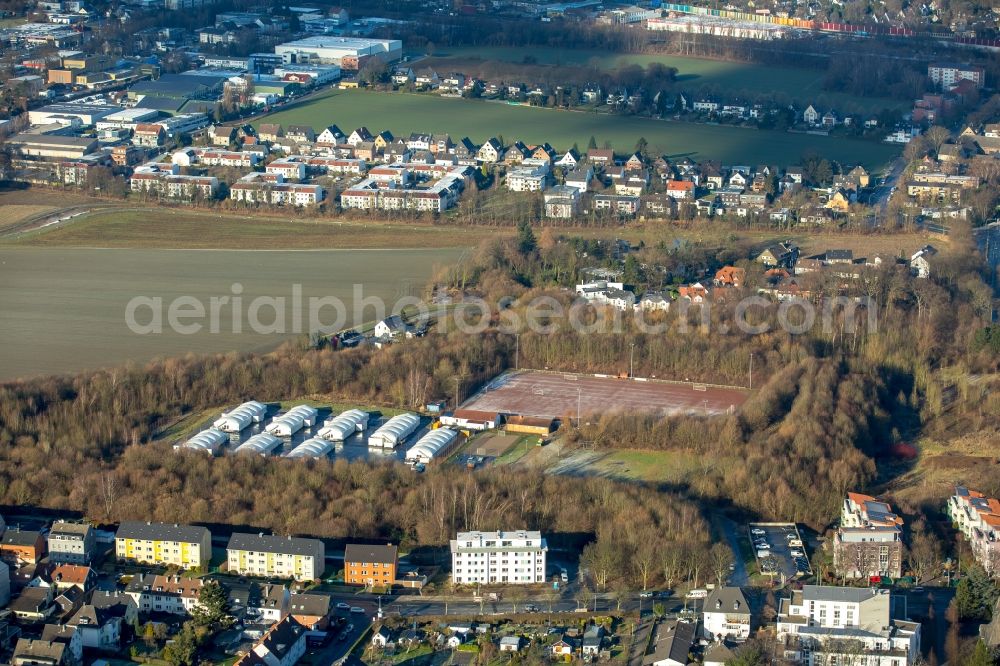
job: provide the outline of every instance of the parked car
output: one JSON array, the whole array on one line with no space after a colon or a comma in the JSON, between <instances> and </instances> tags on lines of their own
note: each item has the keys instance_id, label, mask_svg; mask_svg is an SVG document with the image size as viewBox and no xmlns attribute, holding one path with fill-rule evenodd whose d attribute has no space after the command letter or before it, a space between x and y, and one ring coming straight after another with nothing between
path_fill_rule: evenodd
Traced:
<instances>
[{"instance_id":1,"label":"parked car","mask_svg":"<svg viewBox=\"0 0 1000 666\"><path fill-rule=\"evenodd\" d=\"M752 530L751 528L751 533L755 535L762 535L766 534L765 530L758 528L753 528Z\"/></svg>"},{"instance_id":2,"label":"parked car","mask_svg":"<svg viewBox=\"0 0 1000 666\"><path fill-rule=\"evenodd\" d=\"M709 592L705 589L693 589L686 594L687 598L696 599L700 599L707 598Z\"/></svg>"},{"instance_id":3,"label":"parked car","mask_svg":"<svg viewBox=\"0 0 1000 666\"><path fill-rule=\"evenodd\" d=\"M356 607L356 606L350 608L350 612L353 613L357 614L361 614L365 613L365 610L361 607Z\"/></svg>"},{"instance_id":4,"label":"parked car","mask_svg":"<svg viewBox=\"0 0 1000 666\"><path fill-rule=\"evenodd\" d=\"M336 608L340 610L348 610L351 608L349 604L344 602L339 602L336 604Z\"/></svg>"},{"instance_id":5,"label":"parked car","mask_svg":"<svg viewBox=\"0 0 1000 666\"><path fill-rule=\"evenodd\" d=\"M647 590L640 592L639 597L643 599L650 598L654 597L653 596L653 592L648 590Z\"/></svg>"}]
</instances>

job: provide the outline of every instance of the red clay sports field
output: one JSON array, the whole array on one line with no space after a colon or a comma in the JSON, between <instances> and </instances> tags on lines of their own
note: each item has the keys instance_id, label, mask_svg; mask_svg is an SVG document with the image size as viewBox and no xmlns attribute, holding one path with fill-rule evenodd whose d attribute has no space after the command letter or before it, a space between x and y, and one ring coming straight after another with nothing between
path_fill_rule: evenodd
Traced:
<instances>
[{"instance_id":1,"label":"red clay sports field","mask_svg":"<svg viewBox=\"0 0 1000 666\"><path fill-rule=\"evenodd\" d=\"M738 408L748 397L748 392L743 389L682 382L671 382L659 380L623 379L606 376L584 375L543 371L523 370L501 374L462 405L463 409L479 410L548 418L576 417L578 408L581 415L605 413L609 411L710 414L722 414Z\"/></svg>"}]
</instances>

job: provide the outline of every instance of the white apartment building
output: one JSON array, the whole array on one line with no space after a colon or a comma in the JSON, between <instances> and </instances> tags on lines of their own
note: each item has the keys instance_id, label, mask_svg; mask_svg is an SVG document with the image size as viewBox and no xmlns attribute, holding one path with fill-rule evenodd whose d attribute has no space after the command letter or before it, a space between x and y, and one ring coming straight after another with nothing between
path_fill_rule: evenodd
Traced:
<instances>
[{"instance_id":1,"label":"white apartment building","mask_svg":"<svg viewBox=\"0 0 1000 666\"><path fill-rule=\"evenodd\" d=\"M92 527L85 523L72 523L59 520L54 523L48 536L48 551L50 561L58 563L81 564L89 564L93 556L96 545L96 536Z\"/></svg>"},{"instance_id":2,"label":"white apartment building","mask_svg":"<svg viewBox=\"0 0 1000 666\"><path fill-rule=\"evenodd\" d=\"M981 493L958 485L953 496L948 499L947 511L952 520L968 541L976 559L985 570L993 576L1000 568L1000 501L993 498L987 498Z\"/></svg>"},{"instance_id":3,"label":"white apartment building","mask_svg":"<svg viewBox=\"0 0 1000 666\"><path fill-rule=\"evenodd\" d=\"M892 618L892 600L889 591L884 589L805 585L802 590L793 591L792 597L781 599L777 624L778 641L784 644L784 659L808 666L836 666L840 664L863 664L867 666L912 666L920 657L920 623Z\"/></svg>"},{"instance_id":4,"label":"white apartment building","mask_svg":"<svg viewBox=\"0 0 1000 666\"><path fill-rule=\"evenodd\" d=\"M199 196L205 198L210 198L214 197L219 187L219 180L214 177L179 175L164 171L142 171L136 170L132 175L129 182L131 191L153 193L163 197L189 200Z\"/></svg>"},{"instance_id":5,"label":"white apartment building","mask_svg":"<svg viewBox=\"0 0 1000 666\"><path fill-rule=\"evenodd\" d=\"M889 504L867 495L852 492L847 495L842 506L840 526L834 539L834 566L838 573L849 578L866 578L886 576L894 579L902 575L903 546L902 541L902 518L897 515Z\"/></svg>"},{"instance_id":6,"label":"white apartment building","mask_svg":"<svg viewBox=\"0 0 1000 666\"><path fill-rule=\"evenodd\" d=\"M495 583L514 584L526 584L541 583L545 581L547 544L539 531L518 530L493 532L460 532L451 542L453 582L457 584L491 584Z\"/></svg>"},{"instance_id":7,"label":"white apartment building","mask_svg":"<svg viewBox=\"0 0 1000 666\"><path fill-rule=\"evenodd\" d=\"M233 533L227 545L228 571L248 576L290 578L300 581L316 580L322 575L325 568L325 550L323 542L316 539L287 537L259 534Z\"/></svg>"},{"instance_id":8,"label":"white apartment building","mask_svg":"<svg viewBox=\"0 0 1000 666\"><path fill-rule=\"evenodd\" d=\"M523 164L510 170L507 174L506 179L506 187L510 190L516 192L532 192L541 191L545 186L549 171L548 165L545 161L539 164Z\"/></svg>"},{"instance_id":9,"label":"white apartment building","mask_svg":"<svg viewBox=\"0 0 1000 666\"><path fill-rule=\"evenodd\" d=\"M305 157L307 169L319 173L348 174L355 174L360 175L365 173L368 168L364 159L342 158L325 156Z\"/></svg>"},{"instance_id":10,"label":"white apartment building","mask_svg":"<svg viewBox=\"0 0 1000 666\"><path fill-rule=\"evenodd\" d=\"M300 207L316 205L324 199L326 193L321 186L316 184L296 183L285 183L283 176L279 173L259 173L255 172L245 176L230 187L230 199L252 204L281 205Z\"/></svg>"},{"instance_id":11,"label":"white apartment building","mask_svg":"<svg viewBox=\"0 0 1000 666\"><path fill-rule=\"evenodd\" d=\"M304 158L297 156L290 156L277 159L266 165L265 173L279 175L286 180L301 180L305 178L306 172L306 164Z\"/></svg>"},{"instance_id":12,"label":"white apartment building","mask_svg":"<svg viewBox=\"0 0 1000 666\"><path fill-rule=\"evenodd\" d=\"M255 153L249 152L209 149L195 149L195 154L200 164L206 166L213 166L236 167L250 168L257 164L258 157Z\"/></svg>"},{"instance_id":13,"label":"white apartment building","mask_svg":"<svg viewBox=\"0 0 1000 666\"><path fill-rule=\"evenodd\" d=\"M405 184L391 178L400 176L399 172L410 173L405 169L391 169L377 168L369 171L369 177L353 185L341 193L341 207L345 209L382 210L408 210L441 212L454 206L460 197L466 182L465 167L452 170L439 179L428 184L415 185L411 183L407 174Z\"/></svg>"},{"instance_id":14,"label":"white apartment building","mask_svg":"<svg viewBox=\"0 0 1000 666\"><path fill-rule=\"evenodd\" d=\"M963 80L973 81L977 88L983 88L985 81L985 70L981 67L965 65L954 63L933 63L928 66L928 76L932 83L943 88L949 88Z\"/></svg>"}]
</instances>

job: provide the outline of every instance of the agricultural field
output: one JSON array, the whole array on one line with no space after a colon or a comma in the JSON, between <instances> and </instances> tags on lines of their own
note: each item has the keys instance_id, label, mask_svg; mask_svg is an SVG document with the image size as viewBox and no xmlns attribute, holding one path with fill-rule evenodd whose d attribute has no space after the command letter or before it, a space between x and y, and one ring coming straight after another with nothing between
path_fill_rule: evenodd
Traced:
<instances>
[{"instance_id":1,"label":"agricultural field","mask_svg":"<svg viewBox=\"0 0 1000 666\"><path fill-rule=\"evenodd\" d=\"M409 249L452 247L472 247L496 232L480 227L448 227L431 225L323 218L250 216L236 212L217 213L170 208L149 207L99 211L63 225L55 226L0 241L0 246L7 244L42 246L108 247L112 248L259 249L380 248Z\"/></svg>"},{"instance_id":2,"label":"agricultural field","mask_svg":"<svg viewBox=\"0 0 1000 666\"><path fill-rule=\"evenodd\" d=\"M305 124L318 128L334 123L346 131L363 125L374 131L387 129L400 136L412 132L449 133L456 139L467 136L479 143L493 136L502 136L508 142L519 139L527 143L549 142L558 149L566 150L575 144L584 149L592 135L600 145L609 142L621 151L632 149L640 137L646 138L650 151L661 152L674 158L715 159L725 163L766 163L778 165L796 165L803 154L811 151L847 164L862 164L870 170L882 167L900 152L897 147L862 140L679 122L578 111L557 110L484 101L444 98L434 95L374 92L362 90L333 90L289 108L258 119L257 123Z\"/></svg>"},{"instance_id":3,"label":"agricultural field","mask_svg":"<svg viewBox=\"0 0 1000 666\"><path fill-rule=\"evenodd\" d=\"M0 285L0 337L5 343L0 351L0 380L42 374L73 372L132 361L141 363L159 357L233 351L267 351L298 335L293 328L293 285L301 285L303 330L309 330L309 297L337 297L345 304L346 325L376 318L373 307L354 313L354 285L362 285L363 295L381 298L390 310L396 299L406 295L419 295L436 267L457 260L462 250L448 249L281 251L206 250L202 251L131 249L0 247L0 262L5 278ZM191 296L209 312L211 297L234 296L234 284L240 283L242 302L238 326L233 326L233 306L225 305L219 310L217 334L210 331L208 316L180 319L181 323L203 323L202 330L189 334L171 331L168 306L179 296ZM126 323L126 306L136 295L162 299L163 333L135 334ZM256 320L266 327L279 319L276 333L254 332L249 324L252 301L259 296L284 298L284 315L277 319L272 308L264 304ZM144 307L135 314L136 323L151 322L152 307ZM322 323L331 324L338 317L331 307L319 312Z\"/></svg>"},{"instance_id":4,"label":"agricultural field","mask_svg":"<svg viewBox=\"0 0 1000 666\"><path fill-rule=\"evenodd\" d=\"M653 62L677 69L678 90L698 93L705 91L745 98L766 93L805 106L811 103L821 107L835 106L841 113L876 113L884 109L897 109L905 105L900 100L880 97L860 97L849 94L823 91L824 70L763 65L668 55L614 54L596 50L549 47L448 47L416 62L415 68L429 67L441 72L459 71L467 72L490 63L526 64L532 62L539 65L562 66L586 66L607 70L634 64L644 67Z\"/></svg>"}]
</instances>

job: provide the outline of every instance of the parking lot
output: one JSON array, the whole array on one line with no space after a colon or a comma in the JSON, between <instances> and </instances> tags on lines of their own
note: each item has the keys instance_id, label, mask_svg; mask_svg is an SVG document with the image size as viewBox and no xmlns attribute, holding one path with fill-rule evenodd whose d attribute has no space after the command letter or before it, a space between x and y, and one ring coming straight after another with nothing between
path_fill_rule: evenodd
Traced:
<instances>
[{"instance_id":1,"label":"parking lot","mask_svg":"<svg viewBox=\"0 0 1000 666\"><path fill-rule=\"evenodd\" d=\"M809 556L797 526L792 523L750 523L748 527L748 534L760 573L764 575L776 576L781 575L788 579L811 575Z\"/></svg>"}]
</instances>

